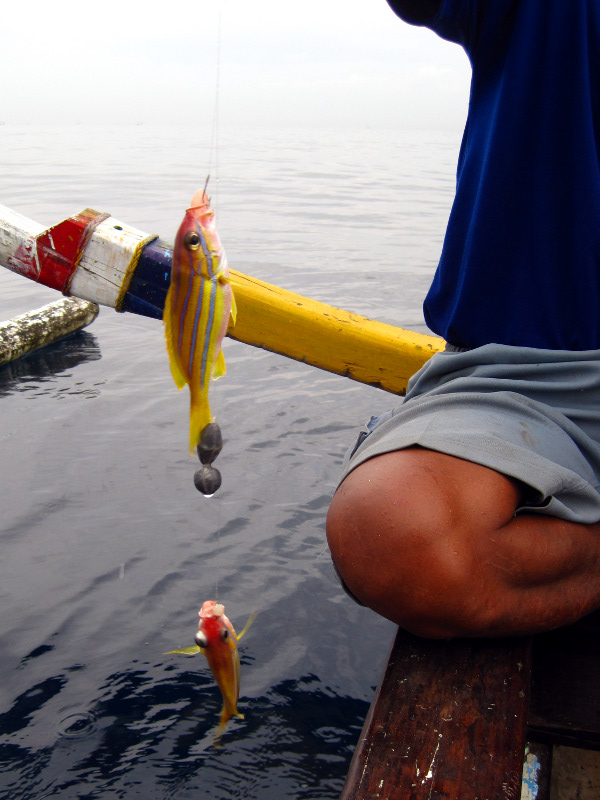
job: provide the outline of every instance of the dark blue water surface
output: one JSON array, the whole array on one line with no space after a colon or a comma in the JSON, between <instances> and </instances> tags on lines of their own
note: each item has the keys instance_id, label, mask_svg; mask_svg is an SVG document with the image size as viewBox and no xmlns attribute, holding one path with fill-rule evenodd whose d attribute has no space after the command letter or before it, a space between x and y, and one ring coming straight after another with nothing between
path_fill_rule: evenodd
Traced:
<instances>
[{"instance_id":1,"label":"dark blue water surface","mask_svg":"<svg viewBox=\"0 0 600 800\"><path fill-rule=\"evenodd\" d=\"M323 522L345 452L362 420L394 404L393 396L229 340L224 343L228 374L212 387L212 405L226 441L218 463L224 486L211 500L196 493L191 479L198 463L187 455L188 396L171 382L161 323L104 309L90 328L0 369L2 508L0 523L0 797L12 800L119 798L239 798L323 800L337 797L394 634L394 626L348 600L336 581L326 547ZM221 177L214 190L220 233L232 267L306 295L385 321L425 332L419 306L435 265L451 197L456 136L366 131L225 134L219 151ZM201 136L166 128L16 128L0 127L0 202L47 225L89 205L171 241L194 190L203 184L208 156ZM198 607L217 593L238 631L254 609L259 614L242 643L241 720L231 720L220 749L211 740L222 702L204 658L162 654L193 643ZM2 319L56 299L56 294L0 269Z\"/></svg>"}]
</instances>

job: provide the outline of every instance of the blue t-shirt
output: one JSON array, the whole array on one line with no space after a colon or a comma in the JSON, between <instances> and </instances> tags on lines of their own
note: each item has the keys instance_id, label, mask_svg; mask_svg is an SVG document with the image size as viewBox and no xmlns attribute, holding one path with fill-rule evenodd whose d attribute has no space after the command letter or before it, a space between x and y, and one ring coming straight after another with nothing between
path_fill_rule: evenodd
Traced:
<instances>
[{"instance_id":1,"label":"blue t-shirt","mask_svg":"<svg viewBox=\"0 0 600 800\"><path fill-rule=\"evenodd\" d=\"M600 349L600 0L442 0L439 11L425 24L442 37L463 46L470 60L473 72L468 117L459 158L456 191L440 262L423 307L429 327L455 346L474 347L493 342L512 345L571 350Z\"/></svg>"}]
</instances>

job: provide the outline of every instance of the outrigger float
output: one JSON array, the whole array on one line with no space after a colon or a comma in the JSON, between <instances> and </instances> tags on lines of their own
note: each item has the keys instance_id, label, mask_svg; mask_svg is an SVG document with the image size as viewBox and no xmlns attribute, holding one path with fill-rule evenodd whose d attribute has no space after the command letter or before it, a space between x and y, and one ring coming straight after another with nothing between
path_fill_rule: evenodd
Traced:
<instances>
[{"instance_id":1,"label":"outrigger float","mask_svg":"<svg viewBox=\"0 0 600 800\"><path fill-rule=\"evenodd\" d=\"M399 629L356 748L340 800L549 800L552 774L553 798L577 797L583 800L600 797L600 773L597 753L600 749L600 611L567 628L534 637L488 640L427 641ZM68 296L161 320L170 277L172 245L89 208L48 229L0 205L0 265ZM238 320L229 337L400 395L405 393L409 377L445 345L441 339L407 331L334 308L231 270L230 274L238 308ZM567 782L569 794L561 792L560 781Z\"/></svg>"}]
</instances>

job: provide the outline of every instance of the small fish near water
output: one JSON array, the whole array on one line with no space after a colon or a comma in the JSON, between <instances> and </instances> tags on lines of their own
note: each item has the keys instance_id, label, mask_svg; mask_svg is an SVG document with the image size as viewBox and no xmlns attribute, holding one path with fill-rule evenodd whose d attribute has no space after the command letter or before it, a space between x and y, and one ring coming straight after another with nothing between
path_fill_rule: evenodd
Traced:
<instances>
[{"instance_id":1,"label":"small fish near water","mask_svg":"<svg viewBox=\"0 0 600 800\"><path fill-rule=\"evenodd\" d=\"M227 329L230 317L235 324L236 306L230 282L227 261L215 224L215 215L205 190L199 190L194 195L177 233L174 247L170 285L165 302L163 318L171 371L177 387L181 389L188 383L190 391L190 423L189 440L190 454L200 444L202 431L213 421L208 400L208 390L211 377L217 378L225 374L225 362L222 350L222 341ZM207 462L203 461L205 472Z\"/></svg>"},{"instance_id":2,"label":"small fish near water","mask_svg":"<svg viewBox=\"0 0 600 800\"><path fill-rule=\"evenodd\" d=\"M244 719L237 709L240 681L240 662L238 648L239 641L254 621L255 614L251 615L241 633L237 635L232 624L225 614L223 604L209 600L204 602L198 614L200 618L198 629L195 636L196 646L170 651L164 655L176 653L187 655L193 655L199 652L206 656L209 666L223 696L223 704L218 728L215 737L215 744L218 744L227 723L233 716Z\"/></svg>"}]
</instances>

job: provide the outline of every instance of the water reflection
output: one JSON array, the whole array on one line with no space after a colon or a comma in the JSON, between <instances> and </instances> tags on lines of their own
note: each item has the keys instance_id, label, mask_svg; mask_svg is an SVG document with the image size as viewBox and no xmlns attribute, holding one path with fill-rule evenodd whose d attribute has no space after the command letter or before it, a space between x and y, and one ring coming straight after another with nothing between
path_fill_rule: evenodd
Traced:
<instances>
[{"instance_id":1,"label":"water reflection","mask_svg":"<svg viewBox=\"0 0 600 800\"><path fill-rule=\"evenodd\" d=\"M325 548L324 518L344 454L364 420L391 407L393 398L385 393L227 340L227 377L213 387L216 415L224 423L223 488L208 502L194 490L185 444L189 401L173 387L160 322L103 312L93 327L1 368L3 481L0 664L0 800L165 800L169 798L335 800L392 638L391 625L347 600L334 577ZM365 130L354 132L233 132L224 142L218 227L234 269L350 311L425 332L420 305L436 262L451 201L458 142L422 132ZM173 233L198 182L199 130L187 128L33 128L26 132L7 125L2 131L3 203L47 225L89 205L149 232ZM242 720L232 721L218 751L211 743L222 699L202 658L172 661L161 653L191 642L201 601L214 595L216 584L233 622L241 627L255 607L260 615L242 648ZM4 319L51 301L54 293L6 272L1 293Z\"/></svg>"},{"instance_id":2,"label":"water reflection","mask_svg":"<svg viewBox=\"0 0 600 800\"><path fill-rule=\"evenodd\" d=\"M220 707L220 696L209 676L197 670L179 671L167 666L161 677L141 664L126 671L114 673L107 678L101 694L89 710L70 711L56 724L56 742L40 751L14 744L0 745L0 759L11 760L13 769L29 773L29 791L21 785L16 795L24 800L45 795L64 798L87 797L129 797L127 786L144 787L144 798L197 797L225 800L234 797L260 800L292 796L300 800L317 800L338 794L343 784L349 757L358 738L368 706L366 702L337 695L312 674L281 681L262 697L242 702L247 718L230 723L219 749L212 746L213 735ZM11 710L0 719L3 731L15 733L31 724L32 715L64 688L65 676L55 676L17 698ZM89 739L85 748L80 747L84 738ZM5 788L17 791L16 784Z\"/></svg>"},{"instance_id":3,"label":"water reflection","mask_svg":"<svg viewBox=\"0 0 600 800\"><path fill-rule=\"evenodd\" d=\"M68 372L85 363L99 360L101 356L100 346L94 334L87 331L78 331L57 342L35 351L0 367L0 397L17 392L27 392L34 396L42 394L59 396L62 392L73 395L97 396L101 385L105 382L96 380L90 385L82 381L75 382L70 381L61 388L58 379L61 374Z\"/></svg>"}]
</instances>

